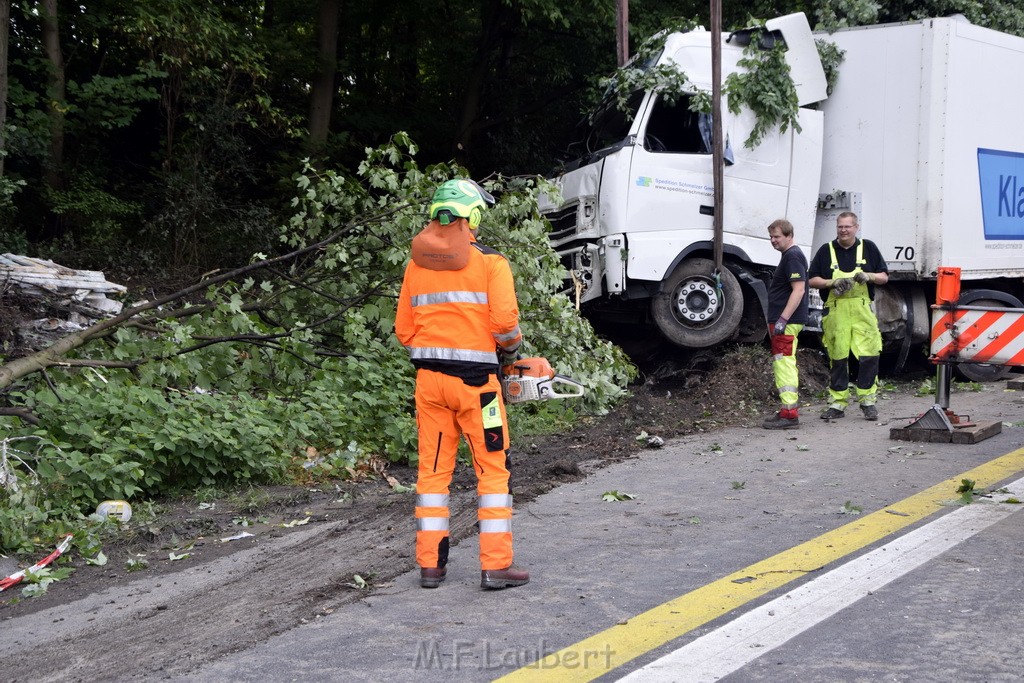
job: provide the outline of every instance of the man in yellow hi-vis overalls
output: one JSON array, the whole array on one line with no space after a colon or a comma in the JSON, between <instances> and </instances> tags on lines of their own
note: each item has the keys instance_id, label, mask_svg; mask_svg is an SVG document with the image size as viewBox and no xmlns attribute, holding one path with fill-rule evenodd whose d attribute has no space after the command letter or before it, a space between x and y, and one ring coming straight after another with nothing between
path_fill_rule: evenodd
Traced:
<instances>
[{"instance_id":1,"label":"man in yellow hi-vis overalls","mask_svg":"<svg viewBox=\"0 0 1024 683\"><path fill-rule=\"evenodd\" d=\"M874 242L856 238L859 227L856 214L844 211L837 219L837 239L819 248L812 261L808 273L810 286L821 290L826 298L823 322L823 339L830 361L829 407L820 415L822 419L830 420L844 417L850 396L849 383L849 357L852 353L860 361L856 385L857 398L865 419L877 420L877 378L882 342L877 320L870 306L874 296L874 287L889 282L886 263Z\"/></svg>"}]
</instances>

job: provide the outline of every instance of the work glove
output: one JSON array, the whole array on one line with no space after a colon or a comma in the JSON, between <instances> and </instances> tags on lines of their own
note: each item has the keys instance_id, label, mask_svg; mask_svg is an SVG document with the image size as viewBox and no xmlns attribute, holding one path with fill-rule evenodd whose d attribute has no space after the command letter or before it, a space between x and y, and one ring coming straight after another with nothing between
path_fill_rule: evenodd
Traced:
<instances>
[{"instance_id":1,"label":"work glove","mask_svg":"<svg viewBox=\"0 0 1024 683\"><path fill-rule=\"evenodd\" d=\"M853 277L854 282L861 284L871 282L872 278L869 274L863 271L858 271Z\"/></svg>"},{"instance_id":2,"label":"work glove","mask_svg":"<svg viewBox=\"0 0 1024 683\"><path fill-rule=\"evenodd\" d=\"M841 278L833 281L832 287L836 296L841 296L851 290L854 284L853 280L849 278Z\"/></svg>"},{"instance_id":3,"label":"work glove","mask_svg":"<svg viewBox=\"0 0 1024 683\"><path fill-rule=\"evenodd\" d=\"M788 324L788 318L780 317L775 323L773 327L773 332L775 336L784 334L786 325Z\"/></svg>"},{"instance_id":4,"label":"work glove","mask_svg":"<svg viewBox=\"0 0 1024 683\"><path fill-rule=\"evenodd\" d=\"M518 359L519 361L522 357L518 351L509 353L499 348L498 350L499 366L503 367L514 364Z\"/></svg>"}]
</instances>

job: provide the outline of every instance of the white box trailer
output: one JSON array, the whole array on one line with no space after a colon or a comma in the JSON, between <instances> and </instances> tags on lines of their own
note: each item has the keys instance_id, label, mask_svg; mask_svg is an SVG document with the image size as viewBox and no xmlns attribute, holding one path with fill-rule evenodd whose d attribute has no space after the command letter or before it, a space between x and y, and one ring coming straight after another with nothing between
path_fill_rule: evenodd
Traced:
<instances>
[{"instance_id":1,"label":"white box trailer","mask_svg":"<svg viewBox=\"0 0 1024 683\"><path fill-rule=\"evenodd\" d=\"M934 301L934 283L940 265L960 267L965 297L978 305L999 304L1019 307L1024 273L1024 117L1024 39L976 26L959 16L908 23L848 29L821 36L845 51L835 89L820 106L825 118L821 179L821 199L814 240L815 248L835 237L835 215L847 207L859 213L862 236L877 243L890 269L891 284L878 290L876 306L890 350L896 345L905 354L910 346L930 341L928 306Z\"/></svg>"},{"instance_id":2,"label":"white box trailer","mask_svg":"<svg viewBox=\"0 0 1024 683\"><path fill-rule=\"evenodd\" d=\"M552 222L551 242L570 271L576 300L600 313L616 301L642 301L665 336L681 346L700 348L728 339L757 340L765 334L759 287L779 260L767 240L766 226L773 218L788 217L797 228L797 241L809 257L835 234L835 218L843 209L858 212L862 236L876 241L891 270L890 285L878 288L876 303L888 350L907 355L912 344L928 343L928 307L939 265L961 267L966 300L1021 307L1024 266L1024 90L1019 85L1024 69L1024 39L978 27L959 17L857 28L812 35L802 13L765 22L770 35L784 42L799 98L801 130L773 131L752 151L741 146L755 121L750 111L722 115L732 159L724 171L725 272L708 276L712 217L712 169L707 120L681 106L672 111L656 92L636 92L630 99L632 120L606 108L595 116L585 155L556 177L563 200L540 207ZM674 64L699 88L710 88L710 33L698 31L668 36L657 64ZM831 41L846 52L833 93L827 96L814 39ZM737 63L744 45L744 31L723 37L723 77L742 69Z\"/></svg>"}]
</instances>

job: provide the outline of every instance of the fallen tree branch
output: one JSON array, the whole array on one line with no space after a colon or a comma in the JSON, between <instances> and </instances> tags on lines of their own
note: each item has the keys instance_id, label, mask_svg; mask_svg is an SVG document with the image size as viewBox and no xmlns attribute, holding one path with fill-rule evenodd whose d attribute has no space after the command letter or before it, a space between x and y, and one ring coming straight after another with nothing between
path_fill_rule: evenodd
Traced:
<instances>
[{"instance_id":1,"label":"fallen tree branch","mask_svg":"<svg viewBox=\"0 0 1024 683\"><path fill-rule=\"evenodd\" d=\"M18 407L0 407L0 416L12 416L20 418L23 421L33 425L40 425L40 421L32 412L27 409Z\"/></svg>"},{"instance_id":2,"label":"fallen tree branch","mask_svg":"<svg viewBox=\"0 0 1024 683\"><path fill-rule=\"evenodd\" d=\"M237 279L248 273L297 259L323 249L360 225L364 225L369 221L361 220L348 223L321 240L283 255L255 262L198 282L176 292L132 307L111 318L99 322L89 327L60 339L41 351L13 360L0 366L0 390L7 388L19 379L62 363L65 355L143 313L180 299L216 284ZM379 221L407 207L404 202L375 216L371 222Z\"/></svg>"},{"instance_id":3,"label":"fallen tree branch","mask_svg":"<svg viewBox=\"0 0 1024 683\"><path fill-rule=\"evenodd\" d=\"M94 359L63 359L54 365L60 366L79 367L95 367L114 368L131 369L138 366L138 361L121 361Z\"/></svg>"}]
</instances>

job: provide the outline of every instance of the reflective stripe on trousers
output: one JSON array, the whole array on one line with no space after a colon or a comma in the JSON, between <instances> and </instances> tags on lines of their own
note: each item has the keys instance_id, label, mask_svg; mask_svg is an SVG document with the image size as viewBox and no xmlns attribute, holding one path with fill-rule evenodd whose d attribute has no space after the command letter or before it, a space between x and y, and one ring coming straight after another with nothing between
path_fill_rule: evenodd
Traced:
<instances>
[{"instance_id":1,"label":"reflective stripe on trousers","mask_svg":"<svg viewBox=\"0 0 1024 683\"><path fill-rule=\"evenodd\" d=\"M512 507L512 495L505 493L481 493L478 497L478 516L480 535L480 556L482 569L504 569L512 564L512 531L511 527Z\"/></svg>"}]
</instances>

